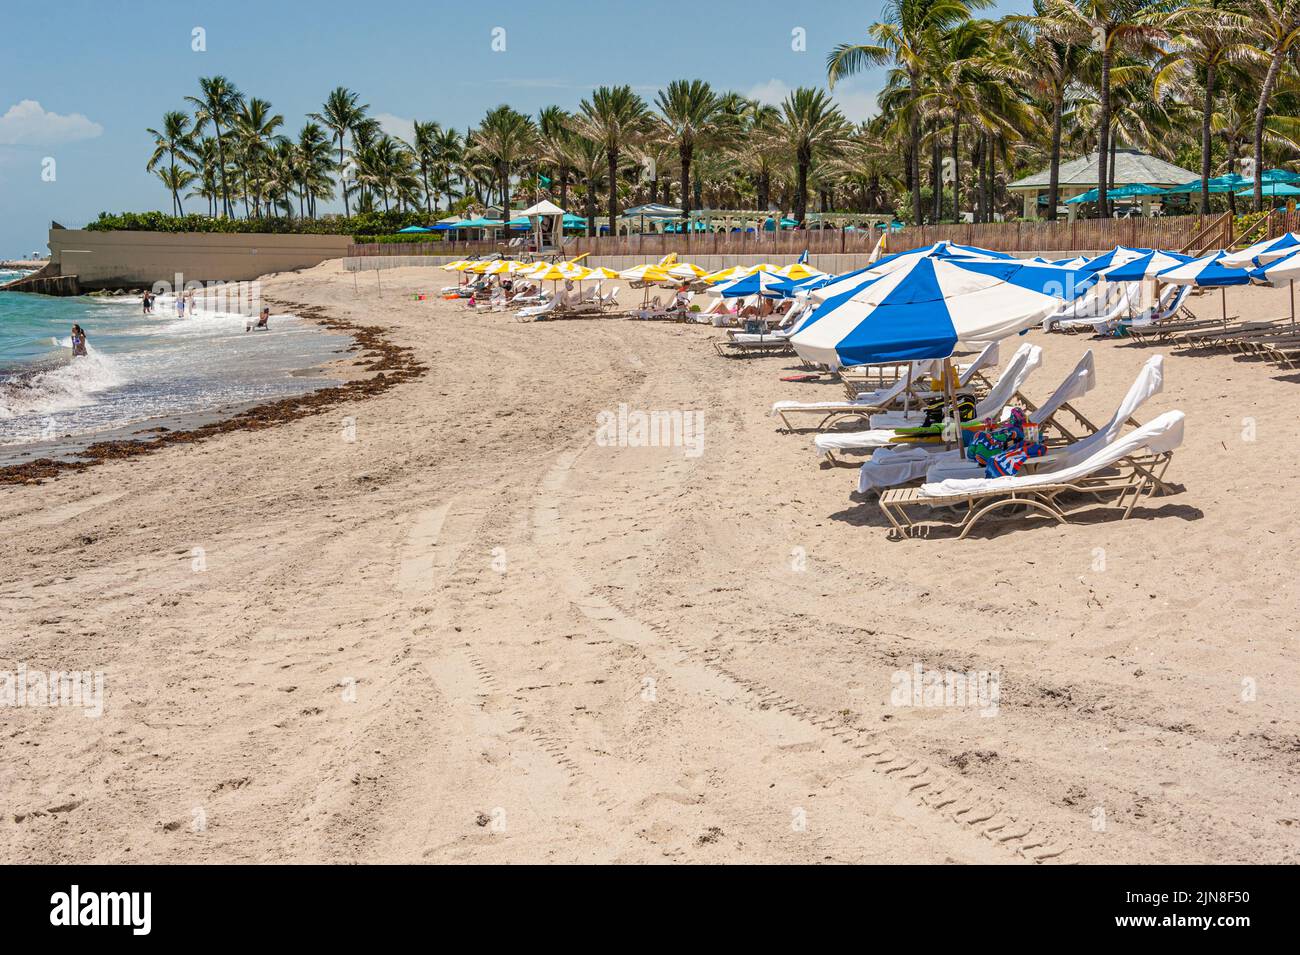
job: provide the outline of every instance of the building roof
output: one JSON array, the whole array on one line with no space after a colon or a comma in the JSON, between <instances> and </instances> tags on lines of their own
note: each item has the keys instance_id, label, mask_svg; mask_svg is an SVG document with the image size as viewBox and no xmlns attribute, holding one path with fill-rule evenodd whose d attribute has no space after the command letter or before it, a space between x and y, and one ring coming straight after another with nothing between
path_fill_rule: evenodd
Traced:
<instances>
[{"instance_id":1,"label":"building roof","mask_svg":"<svg viewBox=\"0 0 1300 955\"><path fill-rule=\"evenodd\" d=\"M1131 149L1118 149L1115 156L1113 186L1142 183L1158 186L1179 185L1199 178L1199 174L1177 166L1157 157ZM1059 168L1058 181L1060 186L1094 188L1098 186L1097 174L1098 154L1093 152L1085 156L1062 163ZM1009 184L1007 190L1024 190L1045 189L1049 188L1050 166L1040 171Z\"/></svg>"}]
</instances>

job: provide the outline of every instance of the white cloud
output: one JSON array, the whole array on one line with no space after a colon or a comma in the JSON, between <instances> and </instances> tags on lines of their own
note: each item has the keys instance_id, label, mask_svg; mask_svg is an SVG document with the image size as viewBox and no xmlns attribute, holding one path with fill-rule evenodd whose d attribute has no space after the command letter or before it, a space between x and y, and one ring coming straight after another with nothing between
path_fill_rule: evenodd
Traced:
<instances>
[{"instance_id":1,"label":"white cloud","mask_svg":"<svg viewBox=\"0 0 1300 955\"><path fill-rule=\"evenodd\" d=\"M414 120L387 113L378 113L375 117L383 131L389 135L399 138L409 144L414 141Z\"/></svg>"},{"instance_id":2,"label":"white cloud","mask_svg":"<svg viewBox=\"0 0 1300 955\"><path fill-rule=\"evenodd\" d=\"M0 145L54 145L95 138L102 134L103 127L79 113L64 115L45 110L36 100L23 100L11 107L0 119Z\"/></svg>"},{"instance_id":3,"label":"white cloud","mask_svg":"<svg viewBox=\"0 0 1300 955\"><path fill-rule=\"evenodd\" d=\"M849 121L858 122L871 118L878 112L876 101L877 92L865 89L852 81L838 83L831 93L832 98ZM748 89L744 95L765 104L779 106L793 89L783 81L773 78L765 82L757 84Z\"/></svg>"}]
</instances>

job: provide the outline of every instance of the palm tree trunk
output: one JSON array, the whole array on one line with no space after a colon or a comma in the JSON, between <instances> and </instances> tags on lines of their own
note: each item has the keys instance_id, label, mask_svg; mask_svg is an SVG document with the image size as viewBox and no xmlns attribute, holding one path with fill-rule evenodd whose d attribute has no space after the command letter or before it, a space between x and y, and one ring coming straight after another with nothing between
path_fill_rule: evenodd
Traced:
<instances>
[{"instance_id":1,"label":"palm tree trunk","mask_svg":"<svg viewBox=\"0 0 1300 955\"><path fill-rule=\"evenodd\" d=\"M1256 212L1262 211L1263 205L1262 179L1263 165L1263 132L1269 104L1286 52L1279 46L1275 51L1262 87L1256 113L1253 132L1254 160L1254 208Z\"/></svg>"},{"instance_id":2,"label":"palm tree trunk","mask_svg":"<svg viewBox=\"0 0 1300 955\"><path fill-rule=\"evenodd\" d=\"M508 241L509 240L511 203L510 184L510 167L507 165L502 168L502 213L503 231Z\"/></svg>"},{"instance_id":3,"label":"palm tree trunk","mask_svg":"<svg viewBox=\"0 0 1300 955\"><path fill-rule=\"evenodd\" d=\"M1110 218L1110 213L1107 197L1107 165L1110 141L1111 106L1110 99L1110 78L1111 54L1108 35L1102 51L1101 70L1100 97L1098 168L1098 213L1100 218Z\"/></svg>"},{"instance_id":4,"label":"palm tree trunk","mask_svg":"<svg viewBox=\"0 0 1300 955\"><path fill-rule=\"evenodd\" d=\"M213 119L216 136L218 155L218 169L221 186L223 216L228 218L231 214L231 210L226 175L226 167L224 159L224 144L219 122Z\"/></svg>"},{"instance_id":5,"label":"palm tree trunk","mask_svg":"<svg viewBox=\"0 0 1300 955\"><path fill-rule=\"evenodd\" d=\"M682 143L679 149L679 155L683 188L683 214L685 221L689 222L691 211L691 202L689 191L685 188L685 184L690 182L690 171L693 155L692 147L686 143Z\"/></svg>"},{"instance_id":6,"label":"palm tree trunk","mask_svg":"<svg viewBox=\"0 0 1300 955\"><path fill-rule=\"evenodd\" d=\"M1201 172L1201 201L1200 212L1202 216L1208 216L1210 209L1210 196L1208 182L1210 177L1212 153L1211 126L1216 68L1212 62L1206 66L1205 87L1205 98L1202 119L1201 137L1202 141Z\"/></svg>"},{"instance_id":7,"label":"palm tree trunk","mask_svg":"<svg viewBox=\"0 0 1300 955\"><path fill-rule=\"evenodd\" d=\"M932 204L932 213L933 221L937 224L942 220L942 184L941 151L937 121L932 128L931 160Z\"/></svg>"},{"instance_id":8,"label":"palm tree trunk","mask_svg":"<svg viewBox=\"0 0 1300 955\"><path fill-rule=\"evenodd\" d=\"M1057 210L1059 199L1059 172L1061 151L1063 111L1063 91L1058 87L1053 103L1053 118L1049 181L1049 190L1047 219L1054 222L1058 216Z\"/></svg>"},{"instance_id":9,"label":"palm tree trunk","mask_svg":"<svg viewBox=\"0 0 1300 955\"><path fill-rule=\"evenodd\" d=\"M795 200L794 216L799 225L803 226L806 218L807 200L807 184L811 157L801 148L797 156L797 190ZM779 215L776 229L779 231Z\"/></svg>"},{"instance_id":10,"label":"palm tree trunk","mask_svg":"<svg viewBox=\"0 0 1300 955\"><path fill-rule=\"evenodd\" d=\"M346 184L345 162L345 158L343 142L343 133L338 133L339 163L339 183L343 196L345 204L345 216L350 217L349 191Z\"/></svg>"},{"instance_id":11,"label":"palm tree trunk","mask_svg":"<svg viewBox=\"0 0 1300 955\"><path fill-rule=\"evenodd\" d=\"M619 151L617 147L608 147L607 152L607 157L609 181L608 211L609 217L609 233L612 237L617 234L618 198L617 185L617 174Z\"/></svg>"},{"instance_id":12,"label":"palm tree trunk","mask_svg":"<svg viewBox=\"0 0 1300 955\"><path fill-rule=\"evenodd\" d=\"M960 192L960 175L959 152L960 128L960 116L955 114L954 118L951 143L953 167L951 188L953 193L953 223L959 223L961 219L959 196Z\"/></svg>"},{"instance_id":13,"label":"palm tree trunk","mask_svg":"<svg viewBox=\"0 0 1300 955\"><path fill-rule=\"evenodd\" d=\"M910 125L909 133L910 143L910 167L912 187L914 225L920 226L923 212L920 184L921 179L920 174L920 131L918 119L912 118Z\"/></svg>"}]
</instances>

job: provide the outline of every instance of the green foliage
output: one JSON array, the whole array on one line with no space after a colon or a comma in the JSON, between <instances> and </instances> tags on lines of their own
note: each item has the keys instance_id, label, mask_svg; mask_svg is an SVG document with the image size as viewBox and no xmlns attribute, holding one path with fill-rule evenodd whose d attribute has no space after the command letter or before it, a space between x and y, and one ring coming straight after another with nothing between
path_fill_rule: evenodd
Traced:
<instances>
[{"instance_id":1,"label":"green foliage","mask_svg":"<svg viewBox=\"0 0 1300 955\"><path fill-rule=\"evenodd\" d=\"M414 225L429 227L437 218L422 212L388 212L374 211L350 216L327 216L317 219L270 217L242 219L232 218L217 218L195 214L175 216L159 212L128 212L113 214L102 212L97 220L86 226L89 231L154 231L158 232L312 234L347 234L356 237L366 237L364 241L378 241L375 236L391 236L402 228ZM428 234L414 234L401 240L408 241L428 238Z\"/></svg>"}]
</instances>

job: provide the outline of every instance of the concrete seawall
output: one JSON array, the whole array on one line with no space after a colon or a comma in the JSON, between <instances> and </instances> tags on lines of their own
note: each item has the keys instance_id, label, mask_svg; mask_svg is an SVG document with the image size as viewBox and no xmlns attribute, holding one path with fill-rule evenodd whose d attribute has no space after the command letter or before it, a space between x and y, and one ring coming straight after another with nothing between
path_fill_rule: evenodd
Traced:
<instances>
[{"instance_id":1,"label":"concrete seawall","mask_svg":"<svg viewBox=\"0 0 1300 955\"><path fill-rule=\"evenodd\" d=\"M49 231L50 264L38 273L6 286L7 290L72 295L93 291L148 287L160 281L176 284L179 275L181 282L247 281L266 274L310 268L325 260L344 257L353 238L347 235L229 234L68 230L57 228Z\"/></svg>"}]
</instances>

